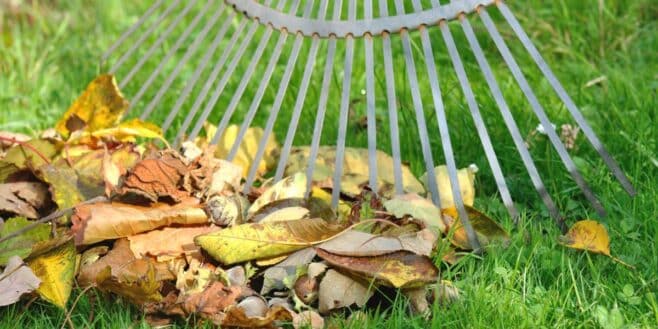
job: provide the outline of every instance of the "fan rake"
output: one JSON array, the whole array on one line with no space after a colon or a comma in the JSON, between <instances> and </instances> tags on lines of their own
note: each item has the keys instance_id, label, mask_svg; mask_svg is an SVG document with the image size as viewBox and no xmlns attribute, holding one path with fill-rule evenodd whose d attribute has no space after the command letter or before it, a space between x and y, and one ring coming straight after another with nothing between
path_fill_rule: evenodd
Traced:
<instances>
[{"instance_id":1,"label":"fan rake","mask_svg":"<svg viewBox=\"0 0 658 329\"><path fill-rule=\"evenodd\" d=\"M483 49L469 20L478 17L515 80L568 172L599 215L604 216L605 210L579 171L557 133L553 129L548 116L490 15L488 10L498 10L591 144L627 192L634 196L634 188L607 151L506 4L500 0L454 0L450 2L434 0L363 0L259 0L175 0L171 1L157 0L146 12L102 57L103 65L109 65L111 73L119 73L119 87L135 86L131 106L141 111L141 119L149 119L156 109L165 111L162 130L176 129L175 145L199 135L206 121L221 114L212 143L218 143L237 111L242 117L239 132L227 159L232 159L259 110L267 107L268 113L263 136L245 182L245 193L251 188L256 178L257 169L286 97L294 99L294 105L286 123L288 127L273 181L282 180L298 128L313 132L307 169L309 192L327 111L337 111L336 160L332 186L340 186L350 117L351 95L355 86L364 91L369 161L369 186L377 192L377 140L378 124L388 121L395 193L403 193L400 128L416 129L427 173L432 174L435 166L430 139L433 130L426 120L426 107L433 110L457 210L472 245L479 246L464 206L457 177L457 169L435 57L437 40L442 38L503 202L514 220L518 214L450 27L460 27L533 184L550 214L564 230L564 225L558 208L546 189ZM401 79L409 87L404 90L411 95L416 123L415 127L400 127L398 117ZM428 174L426 182L432 202L441 207L435 175ZM316 110L314 123L301 120L303 111ZM163 109L163 98L172 93L176 95L172 106ZM353 81L355 69L365 69L365 81ZM432 103L424 102L420 88L430 88ZM272 104L263 104L264 94L275 91ZM340 189L334 187L332 195L333 206L338 204ZM307 100L310 88L320 94L313 103ZM394 65L394 58L404 57L404 68ZM377 111L377 97L386 102L383 110ZM356 45L363 49L364 56L355 58ZM332 87L337 95L337 102L329 102ZM181 89L171 87L178 79L183 81ZM377 96L376 82L381 83L383 92ZM146 80L136 81L138 76L147 76ZM419 43L412 40L413 35L420 39ZM193 71L181 76L185 69ZM145 73L147 67L156 67Z\"/></svg>"}]
</instances>

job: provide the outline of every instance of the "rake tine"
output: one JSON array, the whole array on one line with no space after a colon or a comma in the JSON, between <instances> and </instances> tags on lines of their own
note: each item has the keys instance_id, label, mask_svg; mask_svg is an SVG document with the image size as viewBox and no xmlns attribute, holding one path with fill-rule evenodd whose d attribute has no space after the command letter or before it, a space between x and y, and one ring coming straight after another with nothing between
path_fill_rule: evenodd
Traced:
<instances>
[{"instance_id":1,"label":"rake tine","mask_svg":"<svg viewBox=\"0 0 658 329\"><path fill-rule=\"evenodd\" d=\"M286 31L282 31L278 39L266 68L265 74L263 76L257 91L253 99L247 114L240 127L238 134L228 155L227 160L232 161L237 153L242 141L258 110L264 94L269 84L277 64L286 41L289 35ZM218 129L213 140L213 144L217 142L221 136L223 129ZM295 13L299 4L299 0L294 0L291 12ZM227 119L227 124L231 116L225 116Z\"/></svg>"},{"instance_id":2,"label":"rake tine","mask_svg":"<svg viewBox=\"0 0 658 329\"><path fill-rule=\"evenodd\" d=\"M204 123L217 103L228 82L245 52L258 27L258 21L252 21L248 31L237 52L233 54L233 58L218 84L209 100L203 110L188 138L193 139L197 137ZM261 38L258 49L256 51L258 55L253 56L250 66L255 65L259 62L267 42L272 34L272 30L268 28L265 33ZM231 116L234 109L224 112L222 119L222 123L217 129L217 133L213 139L215 141L210 144L216 144L219 138L228 124L228 121L224 122L224 119ZM287 2L287 0L278 0L277 9L281 10ZM273 1L267 0L265 5L268 5ZM244 74L243 81L244 81L248 74Z\"/></svg>"},{"instance_id":3,"label":"rake tine","mask_svg":"<svg viewBox=\"0 0 658 329\"><path fill-rule=\"evenodd\" d=\"M335 36L330 36L328 40L327 57L325 63L320 97L318 104L318 109L316 113L316 118L314 126L313 135L306 174L307 176L307 184L305 194L305 198L309 197L311 191L313 179L313 174L319 149L320 138L322 133L323 125L325 116L329 90L333 68L336 49L336 44L337 40ZM340 11L342 4L342 0L337 0L334 5L333 20L338 20L340 17Z\"/></svg>"},{"instance_id":4,"label":"rake tine","mask_svg":"<svg viewBox=\"0 0 658 329\"><path fill-rule=\"evenodd\" d=\"M372 190L376 192L378 191L377 180L377 164L376 141L375 95L374 86L374 57L373 40L370 34L364 35L365 51L366 85L367 124L369 163L369 184ZM373 19L373 5L372 0L367 0L364 5L364 13L365 19Z\"/></svg>"},{"instance_id":5,"label":"rake tine","mask_svg":"<svg viewBox=\"0 0 658 329\"><path fill-rule=\"evenodd\" d=\"M151 5L140 19L134 24L117 39L101 57L101 64L105 62L116 50L120 45L124 43L126 39L132 35L136 30L142 26L145 22L155 11L158 8L164 3L164 0L158 0L152 5Z\"/></svg>"},{"instance_id":6,"label":"rake tine","mask_svg":"<svg viewBox=\"0 0 658 329\"><path fill-rule=\"evenodd\" d=\"M410 83L410 88L418 127L418 131L421 141L423 157L424 157L431 197L434 203L440 207L440 197L436 182L436 178L433 174L434 170L434 164L424 114L423 106L420 94L416 69L411 47L409 36L407 30L403 30L399 32L402 39L404 55L407 69L407 76ZM404 9L403 5L400 0L396 0L395 4L398 14L404 14Z\"/></svg>"},{"instance_id":7,"label":"rake tine","mask_svg":"<svg viewBox=\"0 0 658 329\"><path fill-rule=\"evenodd\" d=\"M491 68L486 58L471 26L467 18L461 15L460 20L462 26L470 46L475 56L481 70L490 89L504 120L522 160L530 176L532 182L550 213L560 228L565 228L564 221L560 215L559 211L546 189L544 184L520 133L519 129L512 115L508 105L494 76Z\"/></svg>"},{"instance_id":8,"label":"rake tine","mask_svg":"<svg viewBox=\"0 0 658 329\"><path fill-rule=\"evenodd\" d=\"M130 108L131 109L139 102L145 93L161 72L170 59L175 55L177 51L183 44L183 43L189 36L193 30L200 21L202 16L200 15L193 20L182 34L181 34L172 47L167 53L163 59L149 76L147 80L143 83L140 89L132 99L131 103Z\"/></svg>"},{"instance_id":9,"label":"rake tine","mask_svg":"<svg viewBox=\"0 0 658 329\"><path fill-rule=\"evenodd\" d=\"M608 167L622 185L629 195L633 196L637 193L632 184L617 163L608 152L591 127L587 122L580 111L552 71L519 23L511 11L503 1L497 1L497 6L524 46L549 82L552 87L557 94L582 130L584 134L602 158Z\"/></svg>"},{"instance_id":10,"label":"rake tine","mask_svg":"<svg viewBox=\"0 0 658 329\"><path fill-rule=\"evenodd\" d=\"M388 107L390 135L393 160L395 187L395 193L399 195L404 193L402 180L401 159L398 119L397 114L397 104L395 86L395 81L393 68L391 42L390 34L384 33L382 35L383 53L385 73L387 99ZM379 0L380 17L388 17L387 0Z\"/></svg>"},{"instance_id":11,"label":"rake tine","mask_svg":"<svg viewBox=\"0 0 658 329\"><path fill-rule=\"evenodd\" d=\"M340 196L341 180L343 170L345 154L345 143L350 102L351 81L354 52L354 38L349 34L345 40L346 45L343 80L342 86L340 114L335 164L335 169L332 188L332 207L337 208ZM350 0L348 8L348 21L356 21L356 5L355 0Z\"/></svg>"},{"instance_id":12,"label":"rake tine","mask_svg":"<svg viewBox=\"0 0 658 329\"><path fill-rule=\"evenodd\" d=\"M518 222L518 212L511 197L510 193L505 181L504 176L490 138L483 120L475 97L450 30L443 20L439 25L456 73L468 105L487 158L503 201L515 224ZM423 38L427 38L429 44L429 37L427 37L427 33L423 33Z\"/></svg>"},{"instance_id":13,"label":"rake tine","mask_svg":"<svg viewBox=\"0 0 658 329\"><path fill-rule=\"evenodd\" d=\"M255 156L250 167L246 181L244 185L244 194L248 193L255 178L256 172L261 161L267 143L280 109L292 75L293 70L297 61L298 57L304 38L302 34L297 34L292 50L291 54L288 60L285 71L281 79L279 88L273 104L270 110L270 114L268 118L266 126ZM311 11L315 0L311 0L307 2L303 17L306 18L310 17Z\"/></svg>"},{"instance_id":14,"label":"rake tine","mask_svg":"<svg viewBox=\"0 0 658 329\"><path fill-rule=\"evenodd\" d=\"M155 106L159 104L161 99L167 92L172 84L193 54L195 54L202 42L205 41L206 36L222 14L222 11L216 11L209 22L207 22L203 29L199 34L190 47L186 51L182 58L178 62L175 68L169 75L158 91L156 95L146 107L141 117L144 120L149 117Z\"/></svg>"},{"instance_id":15,"label":"rake tine","mask_svg":"<svg viewBox=\"0 0 658 329\"><path fill-rule=\"evenodd\" d=\"M422 45L424 53L424 58L430 82L436 115L438 123L440 136L452 189L453 199L470 243L474 250L479 250L480 246L479 242L471 224L463 203L457 174L457 170L451 143L447 122L435 65L432 47L428 36L421 38ZM406 59L414 66L411 50L410 42L407 34L403 31L403 36ZM438 193L434 172L433 162L427 171L428 184ZM415 73L414 71L411 87L415 99L420 103L420 96ZM421 134L421 141L428 145L428 140L426 127L422 127L425 129L419 129ZM424 121L422 107L415 106L417 119L423 118L423 125ZM403 14L404 10L402 4L399 0L395 2L399 14ZM427 31L424 26L419 29L421 35L427 35ZM440 200L436 205L441 207ZM414 68L408 64L408 68ZM429 160L431 164L431 152Z\"/></svg>"},{"instance_id":16,"label":"rake tine","mask_svg":"<svg viewBox=\"0 0 658 329\"><path fill-rule=\"evenodd\" d=\"M481 18L491 36L517 82L524 93L535 113L544 127L549 138L569 172L586 197L592 204L595 210L600 216L605 217L606 213L599 200L596 198L571 159L566 149L553 129L551 129L552 125L539 101L530 87L521 70L506 44L487 12L485 8L481 7L478 11Z\"/></svg>"},{"instance_id":17,"label":"rake tine","mask_svg":"<svg viewBox=\"0 0 658 329\"><path fill-rule=\"evenodd\" d=\"M288 131L283 145L279 162L275 173L274 180L275 183L281 180L283 177L294 138L307 92L311 77L317 57L317 53L319 48L319 37L313 36L310 50L297 96L292 118L291 119ZM322 0L320 4L320 17L324 19L327 9L328 0Z\"/></svg>"},{"instance_id":18,"label":"rake tine","mask_svg":"<svg viewBox=\"0 0 658 329\"><path fill-rule=\"evenodd\" d=\"M213 85L218 78L222 68L228 59L230 53L228 50L223 52L221 57L216 63L210 75L206 81L201 91L197 96L192 106L188 112L183 123L179 129L173 143L174 147L178 147L179 144L187 130ZM233 33L226 49L231 49L235 44L242 33L248 21L243 19ZM226 21L230 23L237 14L232 10Z\"/></svg>"},{"instance_id":19,"label":"rake tine","mask_svg":"<svg viewBox=\"0 0 658 329\"><path fill-rule=\"evenodd\" d=\"M233 15L229 15L229 19L224 22L212 43L210 48L208 49L201 62L197 67L193 75L188 81L184 89L179 96L176 102L162 126L162 132L165 133L182 108L182 106L187 99L189 95L209 63L212 56L216 51L227 32L230 26ZM220 10L224 10L223 3Z\"/></svg>"},{"instance_id":20,"label":"rake tine","mask_svg":"<svg viewBox=\"0 0 658 329\"><path fill-rule=\"evenodd\" d=\"M147 37L149 37L179 4L181 0L174 0L156 20L140 37L136 42L134 42L127 52L122 55L114 64L109 71L110 73L114 74L123 63L143 44Z\"/></svg>"},{"instance_id":21,"label":"rake tine","mask_svg":"<svg viewBox=\"0 0 658 329\"><path fill-rule=\"evenodd\" d=\"M197 2L197 0L191 0L188 4L177 16L164 32L160 35L156 41L139 60L132 68L126 76L122 80L119 84L120 89L124 88L131 80L133 77L158 48L180 23L185 16ZM210 0L206 1L206 9L211 4Z\"/></svg>"}]
</instances>

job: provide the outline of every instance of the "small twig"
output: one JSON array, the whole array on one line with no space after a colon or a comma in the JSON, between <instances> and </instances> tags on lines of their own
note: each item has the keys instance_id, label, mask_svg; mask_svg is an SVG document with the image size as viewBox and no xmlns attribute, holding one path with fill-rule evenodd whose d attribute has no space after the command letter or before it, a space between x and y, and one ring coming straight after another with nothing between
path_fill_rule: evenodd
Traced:
<instances>
[{"instance_id":1,"label":"small twig","mask_svg":"<svg viewBox=\"0 0 658 329\"><path fill-rule=\"evenodd\" d=\"M50 164L51 163L49 159L43 155L40 151L30 144L28 142L20 141L14 138L9 138L1 136L0 137L0 141L3 141L8 142L13 144L17 144L21 146L29 149L32 151L42 159L46 164Z\"/></svg>"},{"instance_id":2,"label":"small twig","mask_svg":"<svg viewBox=\"0 0 658 329\"><path fill-rule=\"evenodd\" d=\"M1 243L16 237L28 231L37 227L38 225L49 222L58 218L65 215L74 209L74 207L56 211L47 216L37 220L26 226L5 236L0 238L0 243ZM77 206L99 202L107 201L108 200L105 196L100 196L81 202L76 205Z\"/></svg>"},{"instance_id":3,"label":"small twig","mask_svg":"<svg viewBox=\"0 0 658 329\"><path fill-rule=\"evenodd\" d=\"M94 285L90 285L82 290L80 293L76 298L69 309L66 313L65 321L63 322L61 327L59 329L63 329L68 322L70 326L72 323L71 315L74 309L81 298L84 294L92 288L94 288Z\"/></svg>"}]
</instances>

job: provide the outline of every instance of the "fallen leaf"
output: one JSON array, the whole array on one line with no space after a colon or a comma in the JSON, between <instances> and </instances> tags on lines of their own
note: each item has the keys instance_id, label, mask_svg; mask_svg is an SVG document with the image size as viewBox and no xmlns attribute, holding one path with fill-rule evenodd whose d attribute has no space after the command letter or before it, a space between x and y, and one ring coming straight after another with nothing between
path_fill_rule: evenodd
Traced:
<instances>
[{"instance_id":1,"label":"fallen leaf","mask_svg":"<svg viewBox=\"0 0 658 329\"><path fill-rule=\"evenodd\" d=\"M306 175L300 172L285 178L268 188L254 201L248 211L248 216L251 217L265 206L277 200L287 199L304 198L306 190Z\"/></svg>"},{"instance_id":2,"label":"fallen leaf","mask_svg":"<svg viewBox=\"0 0 658 329\"><path fill-rule=\"evenodd\" d=\"M243 170L242 175L246 178L258 150L259 144L264 134L263 128L257 127L249 127L246 131L243 139L234 158L231 162L240 166ZM262 158L258 165L257 173L260 177L276 164L276 157L279 147L274 134L270 134L265 146ZM238 136L239 130L239 126L235 125L229 125L225 130L218 142L215 151L215 158L225 159L229 154ZM207 123L205 127L208 138L208 143L214 136L217 128Z\"/></svg>"},{"instance_id":3,"label":"fallen leaf","mask_svg":"<svg viewBox=\"0 0 658 329\"><path fill-rule=\"evenodd\" d=\"M335 270L328 270L320 283L319 292L319 310L321 314L325 314L332 310L349 306L355 304L359 307L364 306L367 301L373 296L374 288L367 285L341 273Z\"/></svg>"},{"instance_id":4,"label":"fallen leaf","mask_svg":"<svg viewBox=\"0 0 658 329\"><path fill-rule=\"evenodd\" d=\"M459 169L457 173L459 185L463 202L466 206L473 206L475 193L474 184L475 175L479 169L473 164L466 168ZM453 198L452 187L448 173L447 167L444 165L434 167L434 174L436 178L437 187L440 195L440 204L442 209L450 208L455 206ZM427 173L420 177L426 187L428 184L428 180Z\"/></svg>"},{"instance_id":5,"label":"fallen leaf","mask_svg":"<svg viewBox=\"0 0 658 329\"><path fill-rule=\"evenodd\" d=\"M430 256L437 236L429 230L426 229L419 232L409 234L405 234L398 237L382 236L354 230L347 231L328 241L316 246L316 248L322 249L333 254L359 257L378 256L400 251L408 251L419 255Z\"/></svg>"},{"instance_id":6,"label":"fallen leaf","mask_svg":"<svg viewBox=\"0 0 658 329\"><path fill-rule=\"evenodd\" d=\"M269 308L266 301L262 297L258 296L248 296L238 303L236 307L241 309L241 310L247 318L264 317L266 314Z\"/></svg>"},{"instance_id":7,"label":"fallen leaf","mask_svg":"<svg viewBox=\"0 0 658 329\"><path fill-rule=\"evenodd\" d=\"M77 245L85 245L107 240L134 235L166 226L175 225L183 225L208 224L208 217L196 199L187 199L174 206L160 203L148 207L138 206L114 202L110 203L106 202L80 205L75 208L71 219L73 225L71 229Z\"/></svg>"},{"instance_id":8,"label":"fallen leaf","mask_svg":"<svg viewBox=\"0 0 658 329\"><path fill-rule=\"evenodd\" d=\"M165 153L159 157L145 159L136 164L132 170L126 175L121 188L121 193L135 193L146 198L152 202L156 202L162 197L171 198L174 202L179 202L190 195L189 191L185 191L182 186L184 177L188 172L188 168L182 160L170 153Z\"/></svg>"},{"instance_id":9,"label":"fallen leaf","mask_svg":"<svg viewBox=\"0 0 658 329\"><path fill-rule=\"evenodd\" d=\"M274 323L283 322L289 322L293 319L290 311L284 307L279 305L275 305L268 310L264 317L250 317L246 315L242 308L235 306L229 307L226 311L226 316L220 324L223 327L233 327L256 328L278 328Z\"/></svg>"},{"instance_id":10,"label":"fallen leaf","mask_svg":"<svg viewBox=\"0 0 658 329\"><path fill-rule=\"evenodd\" d=\"M113 138L113 139L124 143L129 142L135 142L137 137L153 139L157 139L161 141L166 145L169 145L162 135L161 128L154 124L137 119L133 119L128 121L122 122L116 126L98 130L91 132L91 136L98 138Z\"/></svg>"},{"instance_id":11,"label":"fallen leaf","mask_svg":"<svg viewBox=\"0 0 658 329\"><path fill-rule=\"evenodd\" d=\"M185 314L190 315L199 315L210 320L219 325L223 324L225 317L224 311L231 306L236 304L238 298L241 296L243 288L236 286L227 287L222 282L213 282L201 292L184 297L181 303Z\"/></svg>"},{"instance_id":12,"label":"fallen leaf","mask_svg":"<svg viewBox=\"0 0 658 329\"><path fill-rule=\"evenodd\" d=\"M39 182L16 182L12 183L0 184L0 213L13 213L19 216L23 216L29 218L34 219L39 217L39 210L43 208L47 204L48 198L48 190L46 186Z\"/></svg>"},{"instance_id":13,"label":"fallen leaf","mask_svg":"<svg viewBox=\"0 0 658 329\"><path fill-rule=\"evenodd\" d=\"M18 256L21 258L25 258L30 254L35 243L46 240L48 240L51 229L49 224L40 224L18 236L2 242L0 242L0 267L7 263L12 256ZM0 228L0 239L31 224L32 222L22 217L8 219Z\"/></svg>"},{"instance_id":14,"label":"fallen leaf","mask_svg":"<svg viewBox=\"0 0 658 329\"><path fill-rule=\"evenodd\" d=\"M411 288L402 290L402 293L406 296L409 301L410 307L413 314L418 314L427 317L431 315L431 311L427 296L427 288L423 286L424 287Z\"/></svg>"},{"instance_id":15,"label":"fallen leaf","mask_svg":"<svg viewBox=\"0 0 658 329\"><path fill-rule=\"evenodd\" d=\"M500 225L484 214L473 208L465 206L471 224L475 232L482 247L484 247L494 241L501 241L503 245L509 244L510 239L508 234ZM449 224L446 233L450 239L450 242L461 249L469 250L473 249L470 244L465 229L461 223L456 208L442 209L443 216Z\"/></svg>"},{"instance_id":16,"label":"fallen leaf","mask_svg":"<svg viewBox=\"0 0 658 329\"><path fill-rule=\"evenodd\" d=\"M205 250L214 258L222 263L227 265L256 259L269 258L290 253L316 244L342 231L345 227L330 224L321 219L305 219L295 221L273 222L261 224L244 224L225 229L214 233L198 236L194 241Z\"/></svg>"},{"instance_id":17,"label":"fallen leaf","mask_svg":"<svg viewBox=\"0 0 658 329\"><path fill-rule=\"evenodd\" d=\"M263 274L263 285L261 289L261 294L264 295L273 290L282 290L286 288L286 281L293 282L297 277L299 267L309 264L317 254L313 248L306 248L297 251L287 256L286 259L276 265L266 269Z\"/></svg>"},{"instance_id":18,"label":"fallen leaf","mask_svg":"<svg viewBox=\"0 0 658 329\"><path fill-rule=\"evenodd\" d=\"M593 220L582 220L577 222L570 228L566 234L559 239L560 243L570 248L585 250L595 253L611 256L610 251L610 239L606 228L598 222Z\"/></svg>"},{"instance_id":19,"label":"fallen leaf","mask_svg":"<svg viewBox=\"0 0 658 329\"><path fill-rule=\"evenodd\" d=\"M215 195L209 198L206 203L205 208L213 222L217 225L224 226L230 226L242 224L247 221L247 210L249 207L249 202L245 197L239 194L233 194L228 196L220 195Z\"/></svg>"},{"instance_id":20,"label":"fallen leaf","mask_svg":"<svg viewBox=\"0 0 658 329\"><path fill-rule=\"evenodd\" d=\"M407 215L421 221L431 228L438 232L444 232L446 227L441 216L441 212L439 208L434 205L431 201L421 197L418 194L411 194L398 195L389 200L385 200L383 204L387 211L391 212L396 218L402 218Z\"/></svg>"},{"instance_id":21,"label":"fallen leaf","mask_svg":"<svg viewBox=\"0 0 658 329\"><path fill-rule=\"evenodd\" d=\"M22 295L30 293L38 288L41 282L41 281L33 272L29 267L25 265L20 257L16 256L12 256L8 261L4 270L0 275L0 307L12 304L18 301Z\"/></svg>"},{"instance_id":22,"label":"fallen leaf","mask_svg":"<svg viewBox=\"0 0 658 329\"><path fill-rule=\"evenodd\" d=\"M88 152L77 157L67 155L71 159L72 167L75 171L77 175L80 188L85 191L82 193L89 196L97 196L105 193L108 197L119 184L121 176L125 175L127 171L132 168L140 158L140 154L130 145L127 145L114 150L109 150L101 149Z\"/></svg>"},{"instance_id":23,"label":"fallen leaf","mask_svg":"<svg viewBox=\"0 0 658 329\"><path fill-rule=\"evenodd\" d=\"M70 296L75 275L76 257L76 252L75 245L71 239L56 247L43 253L30 256L27 260L27 264L42 282L37 291L42 298L59 307L64 309Z\"/></svg>"},{"instance_id":24,"label":"fallen leaf","mask_svg":"<svg viewBox=\"0 0 658 329\"><path fill-rule=\"evenodd\" d=\"M6 131L0 131L0 151L10 148L16 145L21 142L26 142L32 138L23 134Z\"/></svg>"},{"instance_id":25,"label":"fallen leaf","mask_svg":"<svg viewBox=\"0 0 658 329\"><path fill-rule=\"evenodd\" d=\"M0 182L5 182L9 176L23 169L29 169L33 171L51 161L58 151L58 147L51 142L46 140L37 139L26 142L30 146L17 145L9 149L5 154L4 158L0 159Z\"/></svg>"},{"instance_id":26,"label":"fallen leaf","mask_svg":"<svg viewBox=\"0 0 658 329\"><path fill-rule=\"evenodd\" d=\"M91 132L102 129L116 126L129 105L119 90L114 76L108 74L104 74L99 76L88 85L86 89L71 106L68 110L56 125L56 129L63 137L68 138L71 132L84 129Z\"/></svg>"},{"instance_id":27,"label":"fallen leaf","mask_svg":"<svg viewBox=\"0 0 658 329\"><path fill-rule=\"evenodd\" d=\"M345 157L343 170L343 174L341 180L341 191L351 195L357 195L361 193L362 186L368 183L369 179L369 173L368 150L363 148L355 148L347 147L345 150ZM333 146L322 146L319 150L313 177L313 181L323 187L332 187L336 153L336 148ZM378 150L376 154L378 182L378 185L383 188L387 184L394 184L395 180L394 173L393 161L392 157L385 153ZM309 163L310 147L305 146L303 147L294 147L291 152L290 159L286 168L286 174L289 175L296 172L305 172ZM402 171L402 181L404 191L420 194L426 193L423 186L411 172L407 166L403 165L401 169Z\"/></svg>"},{"instance_id":28,"label":"fallen leaf","mask_svg":"<svg viewBox=\"0 0 658 329\"><path fill-rule=\"evenodd\" d=\"M284 221L297 220L305 218L321 218L331 222L336 219L336 215L329 204L318 198L311 197L307 199L299 198L293 198L276 200L262 207L247 220L251 222L262 223L280 221Z\"/></svg>"},{"instance_id":29,"label":"fallen leaf","mask_svg":"<svg viewBox=\"0 0 658 329\"><path fill-rule=\"evenodd\" d=\"M411 288L435 282L438 278L439 272L429 257L418 255L405 251L396 252L379 256L365 257L356 257L336 255L320 249L316 249L318 256L328 262L329 264L355 274L369 279L373 279L375 284L390 286L397 288Z\"/></svg>"},{"instance_id":30,"label":"fallen leaf","mask_svg":"<svg viewBox=\"0 0 658 329\"><path fill-rule=\"evenodd\" d=\"M39 170L39 177L45 182L50 185L50 190L52 199L57 205L59 209L67 209L71 208L87 199L81 192L78 187L78 179L77 175L73 169L66 165L44 165ZM89 195L88 198L92 198L99 195Z\"/></svg>"},{"instance_id":31,"label":"fallen leaf","mask_svg":"<svg viewBox=\"0 0 658 329\"><path fill-rule=\"evenodd\" d=\"M211 196L223 194L226 190L235 191L239 189L242 176L242 168L230 162L216 158L217 165L212 174L211 182L207 192L207 196Z\"/></svg>"},{"instance_id":32,"label":"fallen leaf","mask_svg":"<svg viewBox=\"0 0 658 329\"><path fill-rule=\"evenodd\" d=\"M137 258L141 258L147 256L161 257L162 256L177 257L201 251L194 243L194 237L201 235L217 231L221 228L214 226L193 226L191 227L167 227L127 237L130 242L130 249Z\"/></svg>"},{"instance_id":33,"label":"fallen leaf","mask_svg":"<svg viewBox=\"0 0 658 329\"><path fill-rule=\"evenodd\" d=\"M324 319L321 315L316 312L312 310L307 310L299 313L293 314L293 318L292 323L294 329L303 329L301 328L310 329L321 329L325 328L325 323Z\"/></svg>"}]
</instances>

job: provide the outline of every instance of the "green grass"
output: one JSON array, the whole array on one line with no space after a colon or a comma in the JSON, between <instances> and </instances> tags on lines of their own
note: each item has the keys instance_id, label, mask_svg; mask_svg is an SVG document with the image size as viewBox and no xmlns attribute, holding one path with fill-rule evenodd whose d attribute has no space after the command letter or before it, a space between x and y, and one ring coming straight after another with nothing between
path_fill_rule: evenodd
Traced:
<instances>
[{"instance_id":1,"label":"green grass","mask_svg":"<svg viewBox=\"0 0 658 329\"><path fill-rule=\"evenodd\" d=\"M476 206L498 219L512 232L512 243L507 249L495 248L480 258L471 255L452 268L443 268L443 278L453 281L463 292L463 299L447 308L435 307L432 327L561 328L595 327L618 328L612 324L623 322L627 328L650 328L658 326L658 224L657 103L658 80L658 5L652 0L513 1L509 4L591 125L636 186L638 194L634 199L625 194L582 135L571 155L610 215L599 219L582 196L545 138L534 139L531 151L544 181L569 222L588 217L602 221L609 228L613 255L637 267L633 271L603 256L568 250L556 243L559 233L535 193L458 24L451 27L514 198L522 212L522 224L515 229L496 193L496 188L440 34L433 29L432 38L458 166L476 163L482 170L478 177ZM52 126L85 85L108 66L100 66L98 59L120 33L134 23L147 6L134 1L32 1L21 14L3 12L0 23L0 129L33 133ZM76 326L109 327L145 326L138 310L122 302L87 293L95 298L83 297L71 316ZM528 134L538 123L479 20L473 16L472 22L523 134ZM395 58L403 156L417 175L424 171L403 57ZM499 27L554 124L574 122L504 22ZM49 327L62 325L65 313L37 300L32 306L17 305L0 309L0 327ZM364 97L360 92L365 84L364 65L356 65L352 83L353 115L348 131L348 146L366 146L366 131L355 122L364 115ZM351 327L428 327L423 319L408 316L401 298L392 309L369 313L368 321ZM414 51L436 164L444 162L422 58L419 37L413 33ZM326 51L323 44L309 93L295 145L308 145L319 94L322 65ZM335 69L322 143L335 143L342 72L339 68ZM193 70L186 67L151 119L161 123ZM279 140L284 138L297 89L291 87L294 93L288 93L274 131ZM262 104L272 105L286 60L279 60L272 86L266 90ZM381 60L377 62L377 112L386 113ZM157 63L151 60L124 92L133 96ZM390 150L387 119L378 122L378 143L383 150ZM240 123L256 89L249 87L232 123ZM250 58L246 55L226 89L235 90ZM260 110L254 125L265 125L267 110ZM357 41L356 63L363 63L363 44ZM601 84L585 88L586 82L602 76L608 78ZM169 39L156 53L160 59L174 41ZM227 106L231 95L222 95L216 108ZM305 41L300 61L304 64L309 43ZM400 41L395 38L394 52L401 54ZM294 70L293 81L301 79L301 69ZM182 123L180 119L168 131L169 136ZM221 112L212 114L211 121L219 122ZM277 37L276 33L268 46L268 55ZM263 72L266 63L260 63L257 72ZM135 111L146 106L144 102L135 105ZM339 62L345 48L338 47ZM128 71L124 67L118 73L119 78ZM375 52L381 53L381 46L376 42ZM497 10L488 10L497 19Z\"/></svg>"}]
</instances>

